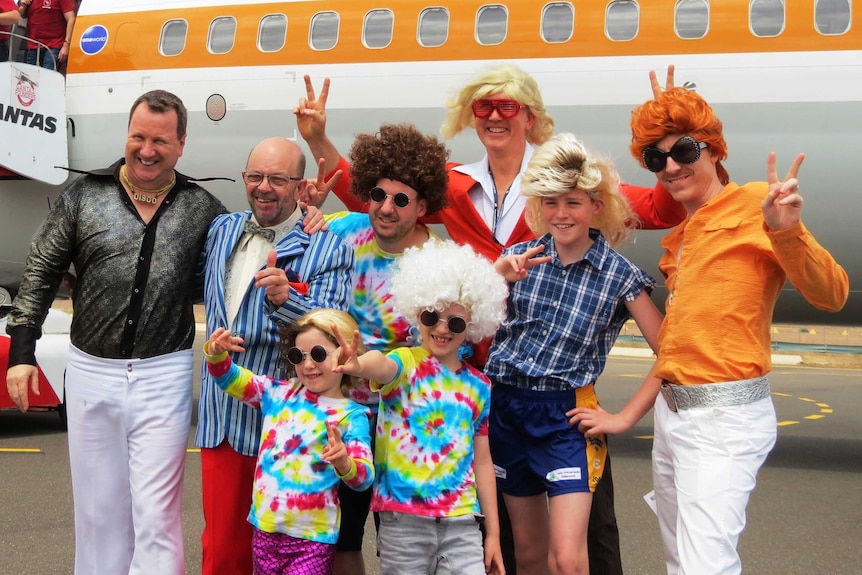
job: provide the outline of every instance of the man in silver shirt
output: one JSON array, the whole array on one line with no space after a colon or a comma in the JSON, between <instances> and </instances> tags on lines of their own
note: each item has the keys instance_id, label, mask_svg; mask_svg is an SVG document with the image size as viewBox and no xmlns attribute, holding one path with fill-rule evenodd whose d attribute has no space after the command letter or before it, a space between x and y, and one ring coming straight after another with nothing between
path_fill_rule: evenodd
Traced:
<instances>
[{"instance_id":1,"label":"man in silver shirt","mask_svg":"<svg viewBox=\"0 0 862 575\"><path fill-rule=\"evenodd\" d=\"M19 293L8 317L7 331L12 338L7 383L10 396L24 412L29 408L28 391L39 392L34 346L63 276L73 263L77 276L66 387L70 457L75 517L75 574L112 573L179 575L185 572L181 524L182 483L191 410L194 322L192 302L202 298L202 248L213 217L226 211L220 201L174 169L185 144L187 113L181 100L169 92L155 90L138 97L131 109L124 157L108 168L87 172L63 190L32 243Z\"/></svg>"}]
</instances>

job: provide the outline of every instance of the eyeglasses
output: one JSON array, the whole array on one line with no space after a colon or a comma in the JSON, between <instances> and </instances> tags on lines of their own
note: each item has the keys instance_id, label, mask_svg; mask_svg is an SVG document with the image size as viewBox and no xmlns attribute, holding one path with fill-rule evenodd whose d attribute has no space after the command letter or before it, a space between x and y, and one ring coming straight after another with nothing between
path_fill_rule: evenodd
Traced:
<instances>
[{"instance_id":1,"label":"eyeglasses","mask_svg":"<svg viewBox=\"0 0 862 575\"><path fill-rule=\"evenodd\" d=\"M303 351L296 347L292 347L287 351L286 358L291 365L297 366L305 362L306 357L310 355L312 360L316 363L322 363L326 360L328 356L336 352L338 350L327 351L322 345L314 345L308 353Z\"/></svg>"},{"instance_id":2,"label":"eyeglasses","mask_svg":"<svg viewBox=\"0 0 862 575\"><path fill-rule=\"evenodd\" d=\"M291 182L298 182L303 179L279 174L262 174L254 172L242 172L243 179L246 184L257 187L266 179L269 181L269 185L274 189L284 189L288 187Z\"/></svg>"},{"instance_id":3,"label":"eyeglasses","mask_svg":"<svg viewBox=\"0 0 862 575\"><path fill-rule=\"evenodd\" d=\"M510 119L516 117L522 108L528 107L512 99L477 99L472 104L472 110L475 117L481 119L489 118L492 113L495 109L504 118Z\"/></svg>"},{"instance_id":4,"label":"eyeglasses","mask_svg":"<svg viewBox=\"0 0 862 575\"><path fill-rule=\"evenodd\" d=\"M400 208L404 208L411 202L415 200L410 199L408 195L402 192L399 192L393 195L388 193L380 187L375 187L370 190L370 199L377 203L385 203L387 198L391 198L396 206Z\"/></svg>"},{"instance_id":5,"label":"eyeglasses","mask_svg":"<svg viewBox=\"0 0 862 575\"><path fill-rule=\"evenodd\" d=\"M699 142L690 136L683 136L673 145L669 151L665 152L653 146L645 148L643 152L643 162L646 168L653 172L659 172L665 169L667 162L667 158L670 157L678 164L691 164L696 162L700 158L701 150L708 147L707 142Z\"/></svg>"},{"instance_id":6,"label":"eyeglasses","mask_svg":"<svg viewBox=\"0 0 862 575\"><path fill-rule=\"evenodd\" d=\"M420 322L427 327L433 327L442 322L446 323L449 331L453 334L459 334L465 331L467 327L467 321L462 317L453 315L448 318L441 318L439 314L435 311L429 310L425 310L420 315Z\"/></svg>"}]
</instances>

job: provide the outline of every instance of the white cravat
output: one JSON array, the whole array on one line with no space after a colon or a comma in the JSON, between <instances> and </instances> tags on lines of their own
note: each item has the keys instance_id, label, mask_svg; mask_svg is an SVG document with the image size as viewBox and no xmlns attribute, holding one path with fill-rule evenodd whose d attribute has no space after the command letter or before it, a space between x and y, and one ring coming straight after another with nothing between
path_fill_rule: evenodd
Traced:
<instances>
[{"instance_id":1,"label":"white cravat","mask_svg":"<svg viewBox=\"0 0 862 575\"><path fill-rule=\"evenodd\" d=\"M301 218L302 213L298 206L286 222L263 229L275 230L275 238L273 242L269 242L260 234L243 233L228 261L227 266L225 284L225 300L228 326L232 326L246 293L253 286L255 274L262 269L266 262L267 255L279 241L285 237ZM257 222L253 215L251 221Z\"/></svg>"}]
</instances>

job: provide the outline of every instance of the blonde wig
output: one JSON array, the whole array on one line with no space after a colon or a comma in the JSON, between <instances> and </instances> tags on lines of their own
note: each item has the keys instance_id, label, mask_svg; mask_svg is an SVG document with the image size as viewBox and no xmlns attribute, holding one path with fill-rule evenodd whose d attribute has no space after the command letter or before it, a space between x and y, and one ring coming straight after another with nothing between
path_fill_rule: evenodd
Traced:
<instances>
[{"instance_id":1,"label":"blonde wig","mask_svg":"<svg viewBox=\"0 0 862 575\"><path fill-rule=\"evenodd\" d=\"M555 197L577 189L585 192L593 203L602 202L602 208L593 218L591 227L598 228L611 246L615 247L624 242L630 236L630 224L637 219L619 188L620 178L612 162L607 158L589 151L583 145L572 133L562 133L556 135L537 149L530 160L521 182L521 193L528 198L525 210L525 218L530 228L537 236L547 233L548 226L542 215L541 204L542 198Z\"/></svg>"},{"instance_id":2,"label":"blonde wig","mask_svg":"<svg viewBox=\"0 0 862 575\"><path fill-rule=\"evenodd\" d=\"M547 141L554 131L554 120L548 113L543 102L542 97L535 79L517 66L509 64L503 64L488 69L464 87L445 104L449 111L440 132L446 140L452 138L466 128L475 128L475 120L472 110L472 104L475 100L485 98L497 93L502 93L528 107L535 121L527 133L527 141L537 146Z\"/></svg>"},{"instance_id":3,"label":"blonde wig","mask_svg":"<svg viewBox=\"0 0 862 575\"><path fill-rule=\"evenodd\" d=\"M340 310L327 308L316 308L301 316L294 324L282 326L279 331L281 339L279 346L283 361L288 373L295 375L295 367L286 360L287 351L294 346L298 335L315 329L319 331L337 347L338 341L331 326L336 325L347 343L352 345L358 327L354 319L346 312ZM342 394L347 397L350 389L360 380L344 373L341 383ZM357 347L357 353L361 355L366 350L361 339Z\"/></svg>"},{"instance_id":4,"label":"blonde wig","mask_svg":"<svg viewBox=\"0 0 862 575\"><path fill-rule=\"evenodd\" d=\"M462 305L472 315L466 331L468 341L477 342L495 333L504 316L505 301L508 294L507 284L489 260L478 254L469 246L457 244L450 240L443 241L431 239L419 248L408 248L401 257L391 283L391 289L396 309L415 325L421 312L426 309L442 311L451 304Z\"/></svg>"}]
</instances>

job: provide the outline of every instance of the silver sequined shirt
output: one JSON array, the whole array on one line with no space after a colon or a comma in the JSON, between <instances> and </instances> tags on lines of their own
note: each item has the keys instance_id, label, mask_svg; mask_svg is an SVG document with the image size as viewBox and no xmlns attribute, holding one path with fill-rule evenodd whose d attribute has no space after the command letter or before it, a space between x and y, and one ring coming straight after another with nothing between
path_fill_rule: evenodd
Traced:
<instances>
[{"instance_id":1,"label":"silver sequined shirt","mask_svg":"<svg viewBox=\"0 0 862 575\"><path fill-rule=\"evenodd\" d=\"M77 179L62 192L43 225L34 237L18 294L8 317L7 330L12 337L10 364L34 363L35 341L64 274L73 263L77 276L71 337L73 345L91 355L104 358L148 358L190 348L194 337L193 302L202 299L202 251L209 225L215 216L226 211L221 202L201 187L177 172L177 181L148 225L143 222L117 179L122 160L108 168L91 172Z\"/></svg>"}]
</instances>

